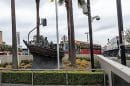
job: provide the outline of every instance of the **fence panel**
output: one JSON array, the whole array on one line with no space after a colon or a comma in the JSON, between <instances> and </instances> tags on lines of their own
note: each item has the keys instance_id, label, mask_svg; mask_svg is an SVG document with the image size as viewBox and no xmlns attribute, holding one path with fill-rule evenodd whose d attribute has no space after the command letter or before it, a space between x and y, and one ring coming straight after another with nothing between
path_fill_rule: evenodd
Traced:
<instances>
[{"instance_id":1,"label":"fence panel","mask_svg":"<svg viewBox=\"0 0 130 86\"><path fill-rule=\"evenodd\" d=\"M129 83L117 75L113 73L112 74L112 86L130 86L130 83Z\"/></svg>"}]
</instances>

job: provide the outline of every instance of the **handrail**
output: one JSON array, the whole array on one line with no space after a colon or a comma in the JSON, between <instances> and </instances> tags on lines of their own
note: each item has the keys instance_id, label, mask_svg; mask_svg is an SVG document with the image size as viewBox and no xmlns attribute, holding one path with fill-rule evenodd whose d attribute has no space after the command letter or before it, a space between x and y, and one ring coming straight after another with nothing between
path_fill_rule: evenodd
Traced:
<instances>
[{"instance_id":1,"label":"handrail","mask_svg":"<svg viewBox=\"0 0 130 86\"><path fill-rule=\"evenodd\" d=\"M108 58L101 55L98 55L99 59L100 64L101 62L101 67L104 68L105 71L108 72L112 72L119 76L123 79L129 83L130 83L130 68L119 63Z\"/></svg>"}]
</instances>

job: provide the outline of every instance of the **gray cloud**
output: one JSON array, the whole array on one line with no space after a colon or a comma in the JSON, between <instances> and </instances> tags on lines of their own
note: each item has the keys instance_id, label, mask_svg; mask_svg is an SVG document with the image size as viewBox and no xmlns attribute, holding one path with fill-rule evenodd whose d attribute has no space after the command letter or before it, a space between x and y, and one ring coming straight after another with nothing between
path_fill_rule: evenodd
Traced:
<instances>
[{"instance_id":1,"label":"gray cloud","mask_svg":"<svg viewBox=\"0 0 130 86\"><path fill-rule=\"evenodd\" d=\"M105 44L106 39L110 36L110 32L112 37L117 34L118 29L117 28L117 24L116 9L112 10L115 5L115 3L112 6L112 2L113 4L113 0L106 1L102 0L93 0L92 3L92 15L96 15L96 14L100 15L101 13L101 20L99 21L95 21L91 24L93 24L94 42L101 43ZM27 35L30 30L35 27L36 23L35 12L35 0L16 0L17 24L17 31L19 31L21 35L21 42L23 46L23 44L22 40L25 39L25 40L27 39ZM43 36L48 36L48 38L51 42L51 40L56 41L55 21L55 8L54 3L50 4L50 3L44 0L41 0L40 12L40 16L43 18L46 17L48 21L48 26L46 27L41 27L41 34L45 35ZM7 43L11 44L11 26L10 7L10 0L1 0L0 3L0 9L2 13L0 13L0 30L2 30L4 35L4 39ZM88 31L88 23L87 16L86 16L82 14L82 10L80 9L75 1L75 0L73 2L74 16L75 34L75 38L79 40L85 41L86 39L84 32ZM60 39L65 33L67 36L67 27L66 10L64 6L60 6L59 9L59 27ZM125 10L123 11L124 19L124 27L130 25L130 15L128 12L126 13L130 8L130 6L127 4L127 10ZM128 2L130 0L126 0L122 1L124 2L123 4L129 3ZM35 34L36 34L35 30L31 35L31 37ZM122 6L125 7L125 5ZM100 40L101 42L98 41ZM109 2L111 3L108 3ZM108 7L109 6L109 9Z\"/></svg>"}]
</instances>

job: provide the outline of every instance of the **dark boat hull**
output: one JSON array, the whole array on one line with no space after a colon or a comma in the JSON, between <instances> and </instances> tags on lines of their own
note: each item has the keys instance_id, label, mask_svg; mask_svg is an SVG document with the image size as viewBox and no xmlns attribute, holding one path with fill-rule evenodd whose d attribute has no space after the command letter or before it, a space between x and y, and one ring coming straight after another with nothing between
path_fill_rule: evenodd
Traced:
<instances>
[{"instance_id":1,"label":"dark boat hull","mask_svg":"<svg viewBox=\"0 0 130 86\"><path fill-rule=\"evenodd\" d=\"M26 41L24 41L25 44L29 50L32 55L36 55L44 57L54 58L57 57L57 50L55 49L53 49L45 47L44 48L39 46L32 45L28 45ZM64 51L60 49L59 55L60 53L60 57L61 59L64 55Z\"/></svg>"},{"instance_id":2,"label":"dark boat hull","mask_svg":"<svg viewBox=\"0 0 130 86\"><path fill-rule=\"evenodd\" d=\"M26 45L30 52L33 56L32 70L33 69L56 69L57 67L57 51L58 50L49 48L43 47L45 48L38 46L32 45L28 45L26 41L24 41L25 45ZM63 49L62 51L61 49L60 51L59 55L60 54L59 58L60 62L61 65L62 62L62 58L64 55Z\"/></svg>"}]
</instances>

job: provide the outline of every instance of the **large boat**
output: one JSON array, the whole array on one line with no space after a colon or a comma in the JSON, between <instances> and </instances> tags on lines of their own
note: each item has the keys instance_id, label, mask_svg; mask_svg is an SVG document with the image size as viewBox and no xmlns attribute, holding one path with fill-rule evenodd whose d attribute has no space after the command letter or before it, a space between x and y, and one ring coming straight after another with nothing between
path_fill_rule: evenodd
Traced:
<instances>
[{"instance_id":1,"label":"large boat","mask_svg":"<svg viewBox=\"0 0 130 86\"><path fill-rule=\"evenodd\" d=\"M49 44L49 47L48 45L44 46L40 44L38 45L30 44L26 42L28 41L23 40L25 44L29 50L32 55L36 55L46 58L56 58L57 56L57 51L56 44ZM64 55L64 52L62 48L60 47L59 53L60 57L59 55L60 58L61 60Z\"/></svg>"},{"instance_id":2,"label":"large boat","mask_svg":"<svg viewBox=\"0 0 130 86\"><path fill-rule=\"evenodd\" d=\"M42 40L41 38L40 43L36 43L36 40L31 41L28 43L27 41L23 40L23 41L29 50L30 52L33 56L32 70L33 69L53 69L57 68L57 62L58 64L57 60L58 62L57 57L57 44L53 44L52 42L49 43L46 36L44 39L42 36ZM59 59L61 65L62 59L63 55L64 57L64 52L61 44L58 46L60 46L59 49Z\"/></svg>"}]
</instances>

